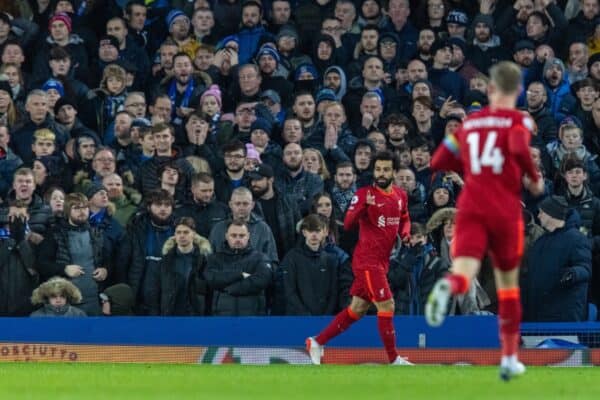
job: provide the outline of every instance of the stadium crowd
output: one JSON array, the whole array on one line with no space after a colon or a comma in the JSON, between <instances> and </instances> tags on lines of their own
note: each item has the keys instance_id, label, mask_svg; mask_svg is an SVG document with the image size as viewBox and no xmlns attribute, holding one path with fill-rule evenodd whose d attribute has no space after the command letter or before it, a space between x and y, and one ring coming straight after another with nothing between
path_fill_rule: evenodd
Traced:
<instances>
[{"instance_id":1,"label":"stadium crowd","mask_svg":"<svg viewBox=\"0 0 600 400\"><path fill-rule=\"evenodd\" d=\"M350 260L358 236L343 227L344 214L358 188L372 183L371 161L377 151L392 150L403 162L394 180L409 196L411 243L397 246L391 255L389 276L397 314L421 316L429 290L450 267L456 199L463 184L460 171L431 174L430 157L445 135L456 131L465 116L485 106L489 67L500 60L512 60L523 68L523 91L518 105L536 120L530 150L546 183L546 194L539 198L523 197L526 237L522 280L524 321L582 321L595 318L592 304L600 304L600 89L600 0L69 0L17 0L0 2L0 249L0 316L187 315L331 315L349 304ZM452 315L496 313L497 302L489 260L467 295L452 303Z\"/></svg>"}]
</instances>

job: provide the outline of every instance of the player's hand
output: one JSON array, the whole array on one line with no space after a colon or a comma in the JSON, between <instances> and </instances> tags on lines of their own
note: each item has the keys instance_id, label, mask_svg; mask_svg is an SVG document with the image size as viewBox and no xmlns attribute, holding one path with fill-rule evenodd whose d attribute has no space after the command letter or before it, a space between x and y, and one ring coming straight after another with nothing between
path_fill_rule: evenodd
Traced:
<instances>
[{"instance_id":1,"label":"player's hand","mask_svg":"<svg viewBox=\"0 0 600 400\"><path fill-rule=\"evenodd\" d=\"M534 183L528 176L524 177L524 184L526 188L533 196L537 197L543 194L545 190L543 177L541 176L538 177L538 181Z\"/></svg>"},{"instance_id":2,"label":"player's hand","mask_svg":"<svg viewBox=\"0 0 600 400\"><path fill-rule=\"evenodd\" d=\"M369 191L367 193L366 200L366 204L369 205L375 205L375 196Z\"/></svg>"}]
</instances>

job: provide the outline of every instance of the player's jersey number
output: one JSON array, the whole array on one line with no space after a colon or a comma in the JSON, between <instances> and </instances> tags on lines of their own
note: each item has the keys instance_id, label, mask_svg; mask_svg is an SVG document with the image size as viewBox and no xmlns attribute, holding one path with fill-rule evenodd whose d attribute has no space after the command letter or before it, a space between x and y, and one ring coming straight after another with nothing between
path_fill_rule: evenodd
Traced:
<instances>
[{"instance_id":1,"label":"player's jersey number","mask_svg":"<svg viewBox=\"0 0 600 400\"><path fill-rule=\"evenodd\" d=\"M472 132L468 134L466 140L469 146L469 154L471 170L471 173L476 175L481 173L483 167L491 167L494 174L501 174L505 159L501 152L500 148L496 147L497 133L496 131L490 131L487 136L483 148L480 153L480 132Z\"/></svg>"}]
</instances>

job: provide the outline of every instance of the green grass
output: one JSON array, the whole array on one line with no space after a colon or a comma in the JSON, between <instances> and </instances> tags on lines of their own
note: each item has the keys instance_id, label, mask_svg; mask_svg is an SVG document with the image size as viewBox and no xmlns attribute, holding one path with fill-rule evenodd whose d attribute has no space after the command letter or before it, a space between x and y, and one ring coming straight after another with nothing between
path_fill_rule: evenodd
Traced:
<instances>
[{"instance_id":1,"label":"green grass","mask_svg":"<svg viewBox=\"0 0 600 400\"><path fill-rule=\"evenodd\" d=\"M281 365L259 366L223 365L217 366L203 365L89 364L4 363L0 365L0 399L72 399L83 400L106 399L112 400L123 399L206 399L210 400L233 399L258 399L262 400L315 399L476 399L600 399L600 368L530 368L525 376L507 383L499 381L496 367L478 367L421 366L413 367L365 366L297 366Z\"/></svg>"}]
</instances>

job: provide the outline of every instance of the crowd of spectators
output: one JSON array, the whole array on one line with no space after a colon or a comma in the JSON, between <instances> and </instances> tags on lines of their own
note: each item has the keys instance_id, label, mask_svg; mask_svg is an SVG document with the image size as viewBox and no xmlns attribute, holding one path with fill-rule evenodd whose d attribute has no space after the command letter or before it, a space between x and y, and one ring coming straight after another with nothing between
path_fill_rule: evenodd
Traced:
<instances>
[{"instance_id":1,"label":"crowd of spectators","mask_svg":"<svg viewBox=\"0 0 600 400\"><path fill-rule=\"evenodd\" d=\"M458 170L432 174L429 159L446 134L455 132L464 118L487 105L488 67L502 60L512 60L523 69L523 87L518 106L536 120L530 150L546 183L546 193L539 198L523 197L526 238L522 277L525 321L582 321L594 318L592 304L600 304L600 97L600 0L20 0L0 2L0 316L158 315L172 316L329 315L348 305L352 274L350 262L358 233L343 230L343 217L357 189L372 182L372 160L376 152L388 149L398 153L403 165L396 173L396 184L408 193L411 222L411 243L397 246L391 255L389 276L398 315L421 315L428 292L450 266L456 199L464 183ZM489 259L468 293L452 302L452 315L496 313L497 303Z\"/></svg>"}]
</instances>

